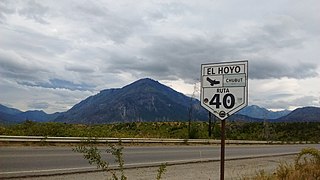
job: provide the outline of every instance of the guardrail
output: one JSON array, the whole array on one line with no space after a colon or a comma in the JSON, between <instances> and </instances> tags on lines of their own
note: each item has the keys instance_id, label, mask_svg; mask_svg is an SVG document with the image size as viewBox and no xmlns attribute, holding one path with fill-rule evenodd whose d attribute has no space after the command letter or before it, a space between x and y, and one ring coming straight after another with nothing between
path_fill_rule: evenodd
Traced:
<instances>
[{"instance_id":1,"label":"guardrail","mask_svg":"<svg viewBox=\"0 0 320 180\"><path fill-rule=\"evenodd\" d=\"M210 139L173 139L151 138L100 138L90 137L64 137L30 136L10 136L0 135L0 142L36 142L59 143L80 143L86 140L95 140L95 142L102 143L117 143L120 141L123 143L172 143L193 144L220 144L220 140ZM238 140L226 140L225 143L228 144L284 144L284 142L280 141L260 141ZM293 141L292 144L294 143Z\"/></svg>"}]
</instances>

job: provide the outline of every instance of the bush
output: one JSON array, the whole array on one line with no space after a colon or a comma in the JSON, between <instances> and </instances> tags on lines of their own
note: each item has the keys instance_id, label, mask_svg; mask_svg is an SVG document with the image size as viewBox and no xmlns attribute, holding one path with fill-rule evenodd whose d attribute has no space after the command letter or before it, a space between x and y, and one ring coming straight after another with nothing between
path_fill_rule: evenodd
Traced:
<instances>
[{"instance_id":1,"label":"bush","mask_svg":"<svg viewBox=\"0 0 320 180\"><path fill-rule=\"evenodd\" d=\"M320 151L314 148L305 148L299 153L295 159L294 164L282 163L281 162L277 168L275 173L270 175L266 174L263 170L258 173L253 179L258 180L312 180L319 180L320 178ZM244 179L250 179L245 177Z\"/></svg>"}]
</instances>

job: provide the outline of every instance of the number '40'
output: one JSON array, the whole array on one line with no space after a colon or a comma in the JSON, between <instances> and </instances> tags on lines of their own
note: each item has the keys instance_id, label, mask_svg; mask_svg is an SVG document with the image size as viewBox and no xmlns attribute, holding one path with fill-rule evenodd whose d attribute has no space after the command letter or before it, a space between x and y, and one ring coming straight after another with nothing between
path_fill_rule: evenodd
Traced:
<instances>
[{"instance_id":1,"label":"number '40'","mask_svg":"<svg viewBox=\"0 0 320 180\"><path fill-rule=\"evenodd\" d=\"M233 94L227 93L229 94L225 94L222 99L222 103L221 104L220 98L220 94L214 94L214 95L211 100L210 99L209 105L215 105L216 108L219 109L221 105L222 104L225 108L230 109L234 107L235 103L235 98Z\"/></svg>"}]
</instances>

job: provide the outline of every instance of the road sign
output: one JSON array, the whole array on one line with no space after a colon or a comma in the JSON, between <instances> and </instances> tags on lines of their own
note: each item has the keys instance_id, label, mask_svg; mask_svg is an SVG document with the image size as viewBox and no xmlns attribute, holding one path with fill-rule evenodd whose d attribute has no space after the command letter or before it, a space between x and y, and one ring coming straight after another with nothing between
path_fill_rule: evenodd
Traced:
<instances>
[{"instance_id":1,"label":"road sign","mask_svg":"<svg viewBox=\"0 0 320 180\"><path fill-rule=\"evenodd\" d=\"M206 109L212 113L221 120L224 120L230 116L243 108L247 106L248 100L248 61L236 61L232 62L217 63L207 64L201 64L201 105Z\"/></svg>"}]
</instances>

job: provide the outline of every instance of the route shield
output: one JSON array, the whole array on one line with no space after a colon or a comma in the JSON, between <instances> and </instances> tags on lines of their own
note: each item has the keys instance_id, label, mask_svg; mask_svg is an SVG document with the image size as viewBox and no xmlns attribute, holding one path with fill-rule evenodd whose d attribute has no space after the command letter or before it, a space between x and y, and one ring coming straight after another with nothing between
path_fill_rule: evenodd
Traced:
<instances>
[{"instance_id":1,"label":"route shield","mask_svg":"<svg viewBox=\"0 0 320 180\"><path fill-rule=\"evenodd\" d=\"M247 106L248 100L248 61L236 61L232 62L219 63L205 64L201 64L201 93L200 100L203 107L212 113L217 117L222 120L224 120L230 116L243 108Z\"/></svg>"}]
</instances>

